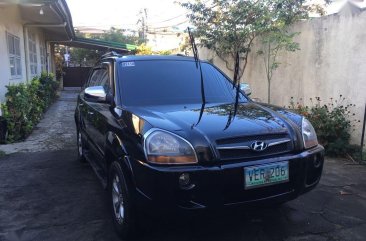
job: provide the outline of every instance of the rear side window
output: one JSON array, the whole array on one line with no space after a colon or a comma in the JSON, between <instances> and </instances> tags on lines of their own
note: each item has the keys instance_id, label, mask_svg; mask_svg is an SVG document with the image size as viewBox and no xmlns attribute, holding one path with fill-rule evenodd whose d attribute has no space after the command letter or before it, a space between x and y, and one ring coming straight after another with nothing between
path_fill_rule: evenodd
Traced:
<instances>
[{"instance_id":1,"label":"rear side window","mask_svg":"<svg viewBox=\"0 0 366 241\"><path fill-rule=\"evenodd\" d=\"M143 61L125 62L120 63L118 70L119 79L122 96L122 103L127 106L152 105L189 104L202 103L200 73L194 61L160 60L151 60L149 61ZM213 66L207 63L201 63L204 82L204 88L206 103L232 103L235 99L236 92L231 83L224 75ZM241 95L240 101L246 101L245 97Z\"/></svg>"}]
</instances>

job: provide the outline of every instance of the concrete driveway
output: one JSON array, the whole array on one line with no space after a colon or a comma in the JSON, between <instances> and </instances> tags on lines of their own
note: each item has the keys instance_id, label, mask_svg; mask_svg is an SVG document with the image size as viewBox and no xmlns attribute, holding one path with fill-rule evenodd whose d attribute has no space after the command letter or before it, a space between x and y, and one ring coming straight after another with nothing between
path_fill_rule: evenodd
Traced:
<instances>
[{"instance_id":1,"label":"concrete driveway","mask_svg":"<svg viewBox=\"0 0 366 241\"><path fill-rule=\"evenodd\" d=\"M58 124L54 128L50 123L42 122L35 133L25 143L26 148L22 148L20 143L14 146L0 147L9 153L18 152L0 158L0 240L119 240L114 232L106 200L106 194L89 165L80 163L76 160L75 131L72 118L74 106L74 93L64 93L59 101L53 105L47 113L44 120L55 120L54 115L63 111L62 118L57 118ZM173 217L145 217L138 240L154 240L158 241L169 240L206 240L210 241L241 240L365 240L366 234L366 166L353 165L340 159L327 159L323 177L319 186L311 192L276 209L250 209L252 210L219 212L197 216ZM45 146L36 147L35 143L46 143L48 150ZM37 133L42 135L35 138Z\"/></svg>"}]
</instances>

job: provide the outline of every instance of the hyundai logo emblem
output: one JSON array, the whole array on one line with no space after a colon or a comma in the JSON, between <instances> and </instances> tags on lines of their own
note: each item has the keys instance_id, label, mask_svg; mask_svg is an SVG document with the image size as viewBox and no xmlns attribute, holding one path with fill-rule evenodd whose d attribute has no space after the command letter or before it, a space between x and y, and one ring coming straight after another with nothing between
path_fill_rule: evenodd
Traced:
<instances>
[{"instance_id":1,"label":"hyundai logo emblem","mask_svg":"<svg viewBox=\"0 0 366 241\"><path fill-rule=\"evenodd\" d=\"M250 147L251 147L252 150L256 151L260 152L258 151L263 151L269 146L264 142L260 141L256 141L252 143Z\"/></svg>"}]
</instances>

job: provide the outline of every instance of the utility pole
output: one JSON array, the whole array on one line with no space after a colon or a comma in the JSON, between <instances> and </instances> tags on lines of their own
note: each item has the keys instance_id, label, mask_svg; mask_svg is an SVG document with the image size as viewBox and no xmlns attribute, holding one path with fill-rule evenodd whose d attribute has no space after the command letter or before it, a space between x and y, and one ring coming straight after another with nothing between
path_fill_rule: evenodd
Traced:
<instances>
[{"instance_id":1,"label":"utility pole","mask_svg":"<svg viewBox=\"0 0 366 241\"><path fill-rule=\"evenodd\" d=\"M137 24L141 23L141 27L139 31L139 37L142 39L143 43L146 43L147 39L146 40L146 35L148 30L147 23L147 10L148 9L144 8L140 10L139 15L139 21L138 19Z\"/></svg>"}]
</instances>

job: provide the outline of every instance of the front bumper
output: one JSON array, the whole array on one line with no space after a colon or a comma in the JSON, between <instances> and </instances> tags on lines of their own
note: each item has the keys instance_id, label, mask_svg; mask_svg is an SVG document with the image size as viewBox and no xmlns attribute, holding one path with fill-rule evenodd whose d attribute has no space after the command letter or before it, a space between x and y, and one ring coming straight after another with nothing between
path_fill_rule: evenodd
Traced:
<instances>
[{"instance_id":1,"label":"front bumper","mask_svg":"<svg viewBox=\"0 0 366 241\"><path fill-rule=\"evenodd\" d=\"M213 166L194 165L190 166L173 166L167 167L157 166L153 166L143 162L135 160L130 160L136 192L137 201L142 202L142 206L151 205L155 207L186 209L195 209L216 208L264 203L272 203L289 201L314 188L320 180L322 172L324 160L324 148L320 145L298 154L291 154L278 157L235 163L225 164L221 163ZM289 161L289 182L251 189L245 191L244 184L244 167L273 163L283 161ZM191 185L187 188L182 188L179 183L179 176L183 173L187 173L190 175Z\"/></svg>"}]
</instances>

